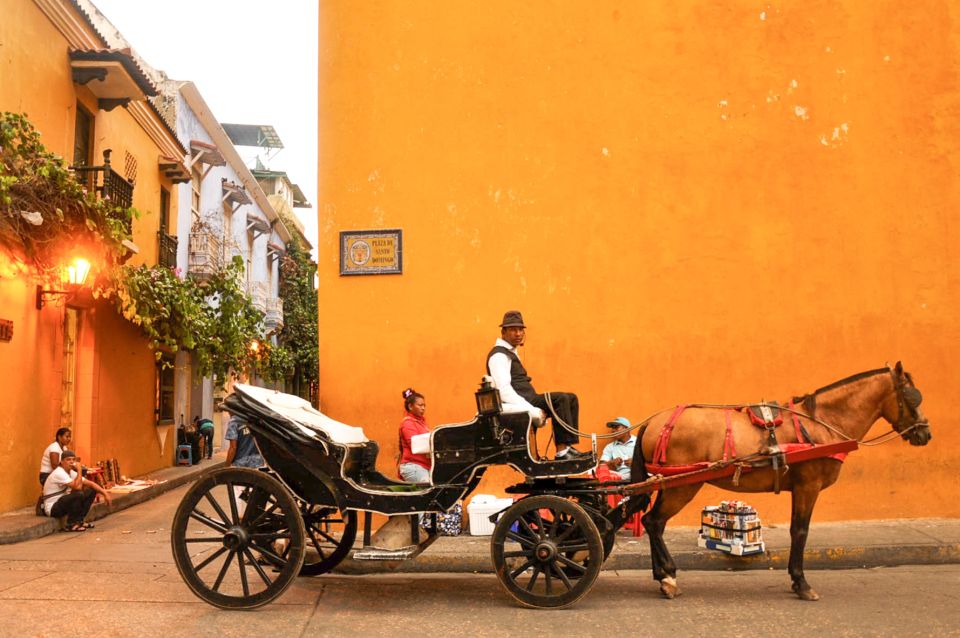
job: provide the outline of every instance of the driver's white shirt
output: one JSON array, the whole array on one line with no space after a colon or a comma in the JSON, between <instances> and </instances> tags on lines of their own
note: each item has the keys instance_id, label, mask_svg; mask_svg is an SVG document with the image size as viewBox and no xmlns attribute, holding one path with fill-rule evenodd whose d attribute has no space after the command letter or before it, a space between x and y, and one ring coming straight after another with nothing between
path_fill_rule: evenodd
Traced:
<instances>
[{"instance_id":1,"label":"driver's white shirt","mask_svg":"<svg viewBox=\"0 0 960 638\"><path fill-rule=\"evenodd\" d=\"M507 355L498 351L489 357L488 366L495 385L499 390L504 413L528 412L535 418L539 418L541 411L518 394L512 387L511 360ZM516 354L516 348L502 338L498 338L495 345L505 348Z\"/></svg>"}]
</instances>

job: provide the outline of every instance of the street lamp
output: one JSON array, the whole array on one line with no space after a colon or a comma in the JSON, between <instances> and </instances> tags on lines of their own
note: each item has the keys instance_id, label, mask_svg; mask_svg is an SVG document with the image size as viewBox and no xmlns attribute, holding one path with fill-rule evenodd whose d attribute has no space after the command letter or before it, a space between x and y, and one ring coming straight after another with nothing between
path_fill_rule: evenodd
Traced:
<instances>
[{"instance_id":1,"label":"street lamp","mask_svg":"<svg viewBox=\"0 0 960 638\"><path fill-rule=\"evenodd\" d=\"M80 257L76 257L72 261L65 269L66 275L67 290L44 290L42 285L36 285L36 307L38 310L42 309L46 302L46 298L58 296L71 296L76 294L77 290L85 284L90 271L91 265L89 261Z\"/></svg>"}]
</instances>

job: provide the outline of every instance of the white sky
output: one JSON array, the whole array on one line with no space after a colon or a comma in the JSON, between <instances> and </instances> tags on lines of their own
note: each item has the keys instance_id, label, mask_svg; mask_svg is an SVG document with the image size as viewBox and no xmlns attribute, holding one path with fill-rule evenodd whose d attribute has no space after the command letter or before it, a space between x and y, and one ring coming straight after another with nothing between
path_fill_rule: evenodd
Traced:
<instances>
[{"instance_id":1,"label":"white sky","mask_svg":"<svg viewBox=\"0 0 960 638\"><path fill-rule=\"evenodd\" d=\"M313 208L296 210L305 227L305 235L317 247L317 47L318 3L311 0L180 0L92 0L97 7L148 64L167 73L172 79L193 81L220 122L273 125L286 147L268 158L263 156L268 149L259 149L269 169L287 171L290 180L299 185ZM237 148L245 159L254 155L250 149Z\"/></svg>"}]
</instances>

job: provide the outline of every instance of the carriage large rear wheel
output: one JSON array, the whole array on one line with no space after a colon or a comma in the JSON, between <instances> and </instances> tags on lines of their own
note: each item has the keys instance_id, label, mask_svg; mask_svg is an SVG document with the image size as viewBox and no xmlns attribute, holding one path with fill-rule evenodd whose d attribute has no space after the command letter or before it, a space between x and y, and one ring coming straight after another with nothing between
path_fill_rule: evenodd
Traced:
<instances>
[{"instance_id":1,"label":"carriage large rear wheel","mask_svg":"<svg viewBox=\"0 0 960 638\"><path fill-rule=\"evenodd\" d=\"M185 495L174 517L171 540L175 562L184 581L199 598L215 606L227 609L252 609L273 601L286 590L300 571L304 556L304 526L296 499L280 482L263 472L241 468L222 468L200 478Z\"/></svg>"},{"instance_id":2,"label":"carriage large rear wheel","mask_svg":"<svg viewBox=\"0 0 960 638\"><path fill-rule=\"evenodd\" d=\"M502 514L494 530L491 542L491 554L498 578L506 592L523 606L535 608L561 608L571 605L588 593L600 572L604 556L603 543L596 525L584 509L572 501L554 496L537 496L526 498L514 504Z\"/></svg>"},{"instance_id":3,"label":"carriage large rear wheel","mask_svg":"<svg viewBox=\"0 0 960 638\"><path fill-rule=\"evenodd\" d=\"M306 531L306 555L299 574L306 576L315 576L330 572L334 568L348 555L353 546L357 531L357 512L352 510L341 511L334 507L305 504L300 508Z\"/></svg>"}]
</instances>

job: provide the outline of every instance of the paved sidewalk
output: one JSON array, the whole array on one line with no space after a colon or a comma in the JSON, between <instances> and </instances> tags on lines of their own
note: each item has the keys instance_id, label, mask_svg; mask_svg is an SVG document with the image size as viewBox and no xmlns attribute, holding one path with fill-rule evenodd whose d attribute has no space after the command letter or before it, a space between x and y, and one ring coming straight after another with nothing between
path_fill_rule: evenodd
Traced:
<instances>
[{"instance_id":1,"label":"paved sidewalk","mask_svg":"<svg viewBox=\"0 0 960 638\"><path fill-rule=\"evenodd\" d=\"M812 524L805 551L804 564L806 569L829 569L960 563L960 519L899 519ZM762 533L766 548L765 553L749 557L737 557L697 547L697 528L687 527L666 528L665 541L680 570L722 570L787 569L790 545L789 526L765 526ZM493 572L489 537L462 536L456 537L441 537L414 560L388 563L347 559L334 571L353 574L390 571L405 572ZM620 532L614 549L603 568L609 570L650 569L650 549L647 537L634 538L630 533Z\"/></svg>"},{"instance_id":2,"label":"paved sidewalk","mask_svg":"<svg viewBox=\"0 0 960 638\"><path fill-rule=\"evenodd\" d=\"M812 569L853 568L910 565L960 564L960 519L940 519L932 518L818 523L811 525L805 553L805 568ZM396 572L414 573L419 572L477 573L493 571L490 549L490 537L463 535L456 537L441 537L414 560L394 562L344 560L335 571L348 574ZM789 556L790 539L788 525L766 525L762 531L767 550L763 554L740 558L697 546L697 527L667 527L666 541L678 567L684 570L721 570L786 569ZM103 503L95 504L88 519L95 520L117 511L149 501L164 493L193 481L203 472L223 465L224 455L220 454L195 466L169 467L140 478L163 481L140 491L116 496L109 511ZM0 545L20 542L54 533L59 526L55 519L35 516L32 507L0 515ZM603 568L611 570L650 569L649 544L647 537L634 538L631 533L622 531L618 535L615 548Z\"/></svg>"},{"instance_id":3,"label":"paved sidewalk","mask_svg":"<svg viewBox=\"0 0 960 638\"><path fill-rule=\"evenodd\" d=\"M204 459L198 464L191 466L176 466L167 468L136 478L141 479L158 480L157 484L126 494L113 495L113 505L108 509L105 503L99 502L94 504L86 520L93 521L104 517L110 514L147 501L157 496L194 480L203 472L224 465L225 453L214 454L211 460ZM0 545L15 543L48 535L58 531L59 524L57 519L36 516L33 506L27 508L10 512L0 515Z\"/></svg>"}]
</instances>

